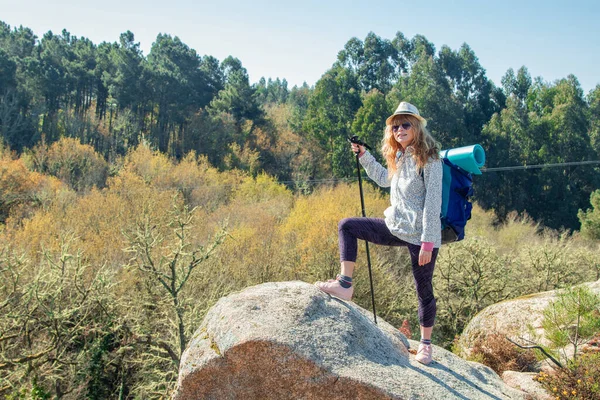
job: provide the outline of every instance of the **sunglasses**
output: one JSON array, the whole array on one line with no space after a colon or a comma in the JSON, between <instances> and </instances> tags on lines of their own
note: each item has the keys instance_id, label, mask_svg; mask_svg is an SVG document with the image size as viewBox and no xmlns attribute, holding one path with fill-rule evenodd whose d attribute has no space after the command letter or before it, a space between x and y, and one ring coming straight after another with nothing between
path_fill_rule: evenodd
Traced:
<instances>
[{"instance_id":1,"label":"sunglasses","mask_svg":"<svg viewBox=\"0 0 600 400\"><path fill-rule=\"evenodd\" d=\"M392 126L392 130L395 134L401 127L405 130L409 130L412 126L413 125L409 122L405 122L400 125L394 125Z\"/></svg>"}]
</instances>

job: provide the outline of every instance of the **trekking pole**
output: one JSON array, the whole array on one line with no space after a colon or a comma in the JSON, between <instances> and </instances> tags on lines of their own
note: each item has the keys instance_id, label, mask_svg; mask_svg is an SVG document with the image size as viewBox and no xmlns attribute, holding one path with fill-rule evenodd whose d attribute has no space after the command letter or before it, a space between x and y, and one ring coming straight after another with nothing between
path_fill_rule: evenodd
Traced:
<instances>
[{"instance_id":1,"label":"trekking pole","mask_svg":"<svg viewBox=\"0 0 600 400\"><path fill-rule=\"evenodd\" d=\"M371 292L373 312L374 316L374 321L377 325L377 319L376 312L374 291L371 264L369 248L368 241L365 241L367 259ZM360 195L362 215L363 218L366 217L364 202L363 192L362 187L362 182L360 170L359 153L355 153L356 159L356 163L358 179ZM350 138L349 137L348 141L365 147L370 150L372 149L365 143L360 140L357 136L354 136Z\"/></svg>"}]
</instances>

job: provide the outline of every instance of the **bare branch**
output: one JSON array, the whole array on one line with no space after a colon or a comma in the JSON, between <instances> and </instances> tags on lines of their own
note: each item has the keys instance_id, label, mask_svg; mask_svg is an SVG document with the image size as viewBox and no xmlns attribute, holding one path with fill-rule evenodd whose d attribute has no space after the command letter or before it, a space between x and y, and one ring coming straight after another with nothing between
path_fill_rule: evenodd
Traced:
<instances>
[{"instance_id":1,"label":"bare branch","mask_svg":"<svg viewBox=\"0 0 600 400\"><path fill-rule=\"evenodd\" d=\"M11 366L17 364L22 364L42 357L47 354L51 351L55 349L55 343L53 345L46 349L38 353L30 355L15 359L8 360L7 362L0 364L0 370L9 368Z\"/></svg>"},{"instance_id":2,"label":"bare branch","mask_svg":"<svg viewBox=\"0 0 600 400\"><path fill-rule=\"evenodd\" d=\"M194 268L201 263L209 258L209 257L219 245L223 242L224 238L228 236L228 233L222 230L218 233L216 238L211 244L209 248L202 256L197 258L197 254L204 249L197 251L192 254L193 259L188 266L186 273L184 277L179 284L176 290L176 293L179 293L189 278Z\"/></svg>"},{"instance_id":3,"label":"bare branch","mask_svg":"<svg viewBox=\"0 0 600 400\"><path fill-rule=\"evenodd\" d=\"M559 362L542 348L542 347L538 345L526 346L521 345L515 342L509 338L505 337L508 341L520 348L525 349L538 349L552 361L560 368L564 368L560 362Z\"/></svg>"},{"instance_id":4,"label":"bare branch","mask_svg":"<svg viewBox=\"0 0 600 400\"><path fill-rule=\"evenodd\" d=\"M144 344L158 347L166 351L169 356L174 363L179 367L180 358L167 342L160 340L154 340L151 335L147 335L143 337L136 337L135 339L136 343L140 344Z\"/></svg>"},{"instance_id":5,"label":"bare branch","mask_svg":"<svg viewBox=\"0 0 600 400\"><path fill-rule=\"evenodd\" d=\"M14 335L9 335L0 337L0 342L1 342L15 338L21 336L18 334L12 334Z\"/></svg>"}]
</instances>

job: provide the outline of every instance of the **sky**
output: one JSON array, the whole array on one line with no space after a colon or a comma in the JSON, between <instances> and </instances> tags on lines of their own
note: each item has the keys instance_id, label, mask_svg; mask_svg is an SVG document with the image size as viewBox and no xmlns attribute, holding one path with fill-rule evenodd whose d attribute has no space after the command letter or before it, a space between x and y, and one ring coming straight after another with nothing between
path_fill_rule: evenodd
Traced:
<instances>
[{"instance_id":1,"label":"sky","mask_svg":"<svg viewBox=\"0 0 600 400\"><path fill-rule=\"evenodd\" d=\"M290 88L305 82L312 86L332 65L347 41L354 37L363 41L370 31L389 41L400 31L409 39L418 34L425 36L439 50L445 45L456 51L464 42L471 47L490 80L500 87L502 77L509 68L518 69L525 65L533 79L539 77L550 83L572 74L577 76L585 95L600 84L600 0L573 0L569 2L551 0L489 1L484 0L377 1L302 0L298 1L184 0L157 1L153 0L106 0L102 2L81 0L30 0L26 1L0 0L0 19L12 27L30 27L39 38L48 31L59 34L64 28L74 36L90 38L95 44L118 41L120 34L128 30L132 31L144 54L148 54L158 34L163 33L178 37L201 56L210 55L222 60L231 55L239 59L248 72L252 84L262 77L286 79Z\"/></svg>"}]
</instances>

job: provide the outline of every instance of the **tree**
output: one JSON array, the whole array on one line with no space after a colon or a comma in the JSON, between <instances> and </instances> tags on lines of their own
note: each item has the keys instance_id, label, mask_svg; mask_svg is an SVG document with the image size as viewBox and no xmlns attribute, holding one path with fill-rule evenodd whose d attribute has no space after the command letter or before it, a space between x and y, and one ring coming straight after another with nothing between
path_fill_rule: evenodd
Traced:
<instances>
[{"instance_id":1,"label":"tree","mask_svg":"<svg viewBox=\"0 0 600 400\"><path fill-rule=\"evenodd\" d=\"M0 155L0 223L5 223L8 217L15 211L22 213L26 215L40 203L41 193L50 188L56 188L61 185L53 178L43 176L35 172L28 171L21 159L13 160L9 157Z\"/></svg>"},{"instance_id":2,"label":"tree","mask_svg":"<svg viewBox=\"0 0 600 400\"><path fill-rule=\"evenodd\" d=\"M112 276L106 268L95 269L85 263L83 255L79 252L72 254L70 248L75 238L65 238L57 252L43 251L43 259L34 266L31 260L22 255L12 253L5 248L0 248L0 296L3 313L0 319L0 341L2 345L2 358L0 362L0 393L13 395L18 398L31 390L31 398L62 398L79 390L85 391L87 385L103 375L104 383L90 398L101 398L102 394L116 390L118 380L105 379L111 374L114 379L122 372L121 357L117 355L105 370L84 376L77 376L85 367L87 360L93 358L95 344L111 332L114 319L114 299L110 291ZM118 338L112 338L118 344Z\"/></svg>"},{"instance_id":3,"label":"tree","mask_svg":"<svg viewBox=\"0 0 600 400\"><path fill-rule=\"evenodd\" d=\"M364 96L362 105L356 114L352 124L352 133L359 136L364 141L372 147L374 154L379 154L379 147L382 137L382 132L385 126L385 122L390 113L387 101L382 93L374 89Z\"/></svg>"},{"instance_id":4,"label":"tree","mask_svg":"<svg viewBox=\"0 0 600 400\"><path fill-rule=\"evenodd\" d=\"M364 46L362 41L355 37L353 37L344 45L344 49L338 52L337 59L337 64L351 71L356 75L358 74L358 70L364 62Z\"/></svg>"},{"instance_id":5,"label":"tree","mask_svg":"<svg viewBox=\"0 0 600 400\"><path fill-rule=\"evenodd\" d=\"M396 77L396 67L397 51L389 40L382 39L370 31L365 39L364 43L357 38L353 38L347 42L343 50L338 53L338 59L337 64L352 71L357 77L361 89L367 92L376 89L383 93L387 93L390 89Z\"/></svg>"},{"instance_id":6,"label":"tree","mask_svg":"<svg viewBox=\"0 0 600 400\"><path fill-rule=\"evenodd\" d=\"M475 239L462 242L450 248L440 260L438 271L435 277L435 286L441 293L438 297L438 301L440 324L440 333L447 338L463 330L469 320L485 307L511 297L511 287L510 283L514 276L510 268L510 262L505 256L498 254L496 249L486 240Z\"/></svg>"},{"instance_id":7,"label":"tree","mask_svg":"<svg viewBox=\"0 0 600 400\"><path fill-rule=\"evenodd\" d=\"M588 238L595 240L600 240L600 190L595 190L590 196L590 203L592 207L591 209L587 209L587 211L579 210L577 215L581 224L581 233Z\"/></svg>"},{"instance_id":8,"label":"tree","mask_svg":"<svg viewBox=\"0 0 600 400\"><path fill-rule=\"evenodd\" d=\"M254 121L260 121L263 115L258 103L257 98L256 89L249 84L249 78L246 70L239 60L230 56L224 60L221 67L225 74L225 83L224 87L210 103L210 110L214 113L228 113L232 115L238 128L238 133L241 133L241 128L242 124L245 120Z\"/></svg>"},{"instance_id":9,"label":"tree","mask_svg":"<svg viewBox=\"0 0 600 400\"><path fill-rule=\"evenodd\" d=\"M530 136L529 132L536 132L530 126L530 121L525 105L512 96L507 101L506 107L499 114L495 114L482 130L482 145L487 151L486 166L490 168L528 164L535 164L539 162L537 153L540 143ZM537 174L523 173L516 171L506 172L489 172L478 178L476 195L478 202L485 208L493 208L501 221L512 211L522 213L536 207L532 204L532 197L539 192L539 183ZM479 192L485 194L480 196Z\"/></svg>"},{"instance_id":10,"label":"tree","mask_svg":"<svg viewBox=\"0 0 600 400\"><path fill-rule=\"evenodd\" d=\"M590 125L590 129L589 134L592 146L596 153L597 158L595 159L600 159L600 85L598 85L588 94L587 101L589 105L588 118Z\"/></svg>"},{"instance_id":11,"label":"tree","mask_svg":"<svg viewBox=\"0 0 600 400\"><path fill-rule=\"evenodd\" d=\"M124 154L127 146L136 146L143 133L147 133L146 117L148 109L152 107L149 86L142 83L149 76L148 71L145 67L146 62L132 32L127 31L119 36L119 43L102 43L97 50L97 64L95 72L97 98L96 107L96 115L102 120L108 119L108 138L97 138L96 148L101 149L101 139L106 139L110 143L108 151L103 152L108 158L118 154ZM127 121L124 127L122 121Z\"/></svg>"},{"instance_id":12,"label":"tree","mask_svg":"<svg viewBox=\"0 0 600 400\"><path fill-rule=\"evenodd\" d=\"M435 53L435 47L433 43L429 42L425 36L421 35L415 35L411 40L409 46L405 47L405 50L408 50L407 58L414 64L419 60L423 58L427 58L434 57Z\"/></svg>"},{"instance_id":13,"label":"tree","mask_svg":"<svg viewBox=\"0 0 600 400\"><path fill-rule=\"evenodd\" d=\"M516 77L513 69L509 68L501 80L504 91L507 96L513 96L523 102L527 99L528 93L532 85L532 79L526 67L522 66L518 71Z\"/></svg>"},{"instance_id":14,"label":"tree","mask_svg":"<svg viewBox=\"0 0 600 400\"><path fill-rule=\"evenodd\" d=\"M159 34L150 51L147 66L148 78L153 91L153 102L159 110L153 130L153 136L160 150L166 152L170 150L173 155L180 151L179 144L185 132L186 117L207 104L209 88L203 72L200 68L200 59L195 50L191 49L178 38L163 34Z\"/></svg>"},{"instance_id":15,"label":"tree","mask_svg":"<svg viewBox=\"0 0 600 400\"><path fill-rule=\"evenodd\" d=\"M395 62L397 71L399 76L405 75L409 72L411 63L410 58L412 51L412 45L411 41L406 38L402 32L397 32L394 38L391 42L396 51L396 55Z\"/></svg>"},{"instance_id":16,"label":"tree","mask_svg":"<svg viewBox=\"0 0 600 400\"><path fill-rule=\"evenodd\" d=\"M215 97L220 90L222 90L225 82L225 78L224 73L218 60L212 56L203 56L200 65L200 69L203 73L205 77L207 85L206 99L201 102L206 105L210 100Z\"/></svg>"},{"instance_id":17,"label":"tree","mask_svg":"<svg viewBox=\"0 0 600 400\"><path fill-rule=\"evenodd\" d=\"M302 131L302 125L308 109L309 101L312 91L305 81L301 87L294 86L287 97L287 102L292 108L292 117L289 121L290 126L294 132L298 133Z\"/></svg>"},{"instance_id":18,"label":"tree","mask_svg":"<svg viewBox=\"0 0 600 400\"><path fill-rule=\"evenodd\" d=\"M314 138L326 152L334 176L343 177L352 175L353 167L352 155L348 148L347 138L351 135L351 125L357 110L362 106L356 76L350 71L339 66L334 66L316 83L314 91L310 96L308 108L303 128Z\"/></svg>"},{"instance_id":19,"label":"tree","mask_svg":"<svg viewBox=\"0 0 600 400\"><path fill-rule=\"evenodd\" d=\"M583 93L577 79L572 75L567 78L557 81L554 86L544 85L538 82L530 92L528 102L530 110L536 110L535 127L539 126L539 131L531 133L539 147L538 154L543 163L557 163L594 160L595 156L588 134L587 105L583 98ZM529 211L535 219L544 221L545 225L557 228L562 227L578 230L577 211L588 204L590 194L599 184L597 174L590 174L589 167L585 167L554 168L541 171L540 176L541 197L538 209Z\"/></svg>"},{"instance_id":20,"label":"tree","mask_svg":"<svg viewBox=\"0 0 600 400\"><path fill-rule=\"evenodd\" d=\"M21 27L11 31L9 26L0 21L0 140L4 140L14 150L21 151L23 147L32 145L36 138L35 127L29 118L31 107L31 98L35 89L31 82L28 69L35 64L33 51L36 37L31 30Z\"/></svg>"},{"instance_id":21,"label":"tree","mask_svg":"<svg viewBox=\"0 0 600 400\"><path fill-rule=\"evenodd\" d=\"M261 76L258 83L254 85L256 92L256 97L258 102L263 105L267 103L268 93L267 82L265 78Z\"/></svg>"},{"instance_id":22,"label":"tree","mask_svg":"<svg viewBox=\"0 0 600 400\"><path fill-rule=\"evenodd\" d=\"M0 22L0 47L12 56L18 59L23 59L32 56L34 52L36 37L31 29L21 26L12 30L9 25L1 21Z\"/></svg>"},{"instance_id":23,"label":"tree","mask_svg":"<svg viewBox=\"0 0 600 400\"><path fill-rule=\"evenodd\" d=\"M565 351L567 346L573 346L573 354L572 359L576 360L581 346L589 341L600 329L600 296L593 294L587 286L576 286L558 294L557 299L548 305L544 310L542 324L545 336L551 343L553 349L562 352L562 356L566 359L570 359Z\"/></svg>"},{"instance_id":24,"label":"tree","mask_svg":"<svg viewBox=\"0 0 600 400\"><path fill-rule=\"evenodd\" d=\"M117 103L119 109L132 108L134 112L140 106L141 100L140 98L141 94L140 82L143 65L143 58L140 48L140 44L135 42L134 34L130 31L126 31L120 35L119 43L110 47L108 55L110 64L109 63L110 70L106 70L102 75L103 83L108 89L109 94Z\"/></svg>"},{"instance_id":25,"label":"tree","mask_svg":"<svg viewBox=\"0 0 600 400\"><path fill-rule=\"evenodd\" d=\"M20 143L19 136L23 127L25 122L23 116L20 112L19 101L19 96L17 90L16 73L17 65L8 55L4 50L0 49L0 141L2 140L13 147L19 148Z\"/></svg>"},{"instance_id":26,"label":"tree","mask_svg":"<svg viewBox=\"0 0 600 400\"><path fill-rule=\"evenodd\" d=\"M30 29L21 26L12 30L10 26L0 21L0 141L2 136L14 150L20 151L25 147L32 146L39 137L37 133L37 122L31 116L37 114L39 108L34 102L35 97L41 97L40 88L37 84L39 73L39 63L36 48L36 37Z\"/></svg>"},{"instance_id":27,"label":"tree","mask_svg":"<svg viewBox=\"0 0 600 400\"><path fill-rule=\"evenodd\" d=\"M77 191L87 191L94 187L100 188L104 186L107 176L108 170L108 166L105 160L89 145L81 144L78 139L70 138L62 138L48 147L44 144L40 144L33 149L32 156L35 168L40 172L49 174L56 177Z\"/></svg>"},{"instance_id":28,"label":"tree","mask_svg":"<svg viewBox=\"0 0 600 400\"><path fill-rule=\"evenodd\" d=\"M441 143L443 148L452 148L471 144L471 139L465 125L464 115L461 104L453 93L444 71L429 53L430 48L423 41L418 41L421 56L412 66L410 75L401 77L388 97L389 109L394 109L400 101L407 101L417 106L420 112L428 121L427 127L437 140Z\"/></svg>"},{"instance_id":29,"label":"tree","mask_svg":"<svg viewBox=\"0 0 600 400\"><path fill-rule=\"evenodd\" d=\"M461 105L465 121L465 126L468 132L468 136L464 138L465 142L479 143L482 129L494 113L499 111L503 104L497 104L499 92L487 78L485 72L471 48L465 42L458 51L454 52L448 46L443 46L440 52L438 61L448 77L454 94Z\"/></svg>"},{"instance_id":30,"label":"tree","mask_svg":"<svg viewBox=\"0 0 600 400\"><path fill-rule=\"evenodd\" d=\"M112 65L111 54L113 47L116 47L116 43L111 43L103 42L97 47L96 56L96 68L94 73L95 77L96 91L96 107L95 111L97 116L101 119L105 118L108 106L109 88L106 81L110 79L110 75L114 69Z\"/></svg>"},{"instance_id":31,"label":"tree","mask_svg":"<svg viewBox=\"0 0 600 400\"><path fill-rule=\"evenodd\" d=\"M16 81L16 71L17 65L9 55L4 49L0 48L0 91L3 93L7 92L10 89L16 89L17 82Z\"/></svg>"},{"instance_id":32,"label":"tree","mask_svg":"<svg viewBox=\"0 0 600 400\"><path fill-rule=\"evenodd\" d=\"M86 110L90 107L95 89L96 47L89 39L70 36L69 47L72 53L72 57L65 65L67 75L71 81L71 85L69 96L69 104L74 110L74 114L81 117Z\"/></svg>"},{"instance_id":33,"label":"tree","mask_svg":"<svg viewBox=\"0 0 600 400\"><path fill-rule=\"evenodd\" d=\"M287 80L278 78L273 81L270 77L267 82L263 76L255 87L257 95L257 101L262 104L282 104L286 102L289 93Z\"/></svg>"},{"instance_id":34,"label":"tree","mask_svg":"<svg viewBox=\"0 0 600 400\"><path fill-rule=\"evenodd\" d=\"M550 85L538 79L528 91L527 98L523 99L513 92L507 100L506 108L492 118L483 130L485 148L492 149L486 162L489 167L559 163L592 160L595 156L588 134L587 105L584 100L582 91L576 78L572 76ZM586 206L591 192L598 186L597 174L590 173L589 166L561 168L549 168L522 172L512 171L501 173L485 174L482 178L483 191L495 195L480 197L483 207L494 207L501 220L512 210L527 213L548 227L575 229L579 227L576 219L577 211ZM520 71L522 81L527 82L527 71ZM503 81L510 87L510 70Z\"/></svg>"},{"instance_id":35,"label":"tree","mask_svg":"<svg viewBox=\"0 0 600 400\"><path fill-rule=\"evenodd\" d=\"M171 367L165 371L169 378L162 382L155 382L157 386L162 386L177 376L180 360L195 327L188 325L190 308L195 296L188 288L190 279L198 272L198 268L225 238L224 232L219 233L207 247L193 245L190 230L193 223L195 210L180 204L175 197L170 219L164 227L151 218L148 207L139 218L136 227L124 233L129 247L125 250L133 255L127 268L136 268L145 284L157 289L149 292L156 292L158 296L148 301L155 301L158 307L168 307L165 313L168 319L152 330L155 334L146 334L144 326L148 321L133 321L133 329L140 342L160 349L159 358L168 360ZM171 234L164 234L165 228L170 229Z\"/></svg>"}]
</instances>

